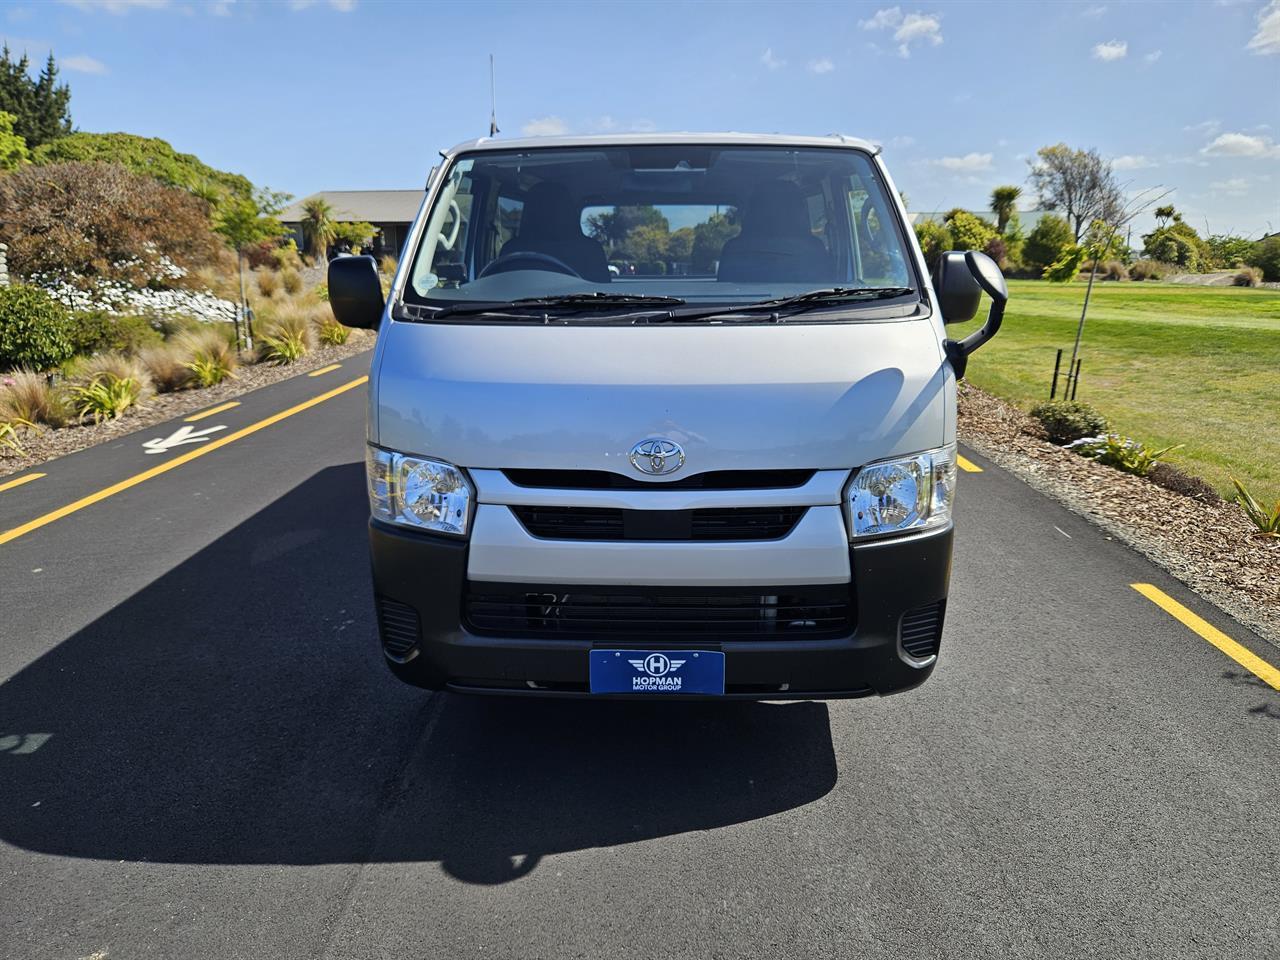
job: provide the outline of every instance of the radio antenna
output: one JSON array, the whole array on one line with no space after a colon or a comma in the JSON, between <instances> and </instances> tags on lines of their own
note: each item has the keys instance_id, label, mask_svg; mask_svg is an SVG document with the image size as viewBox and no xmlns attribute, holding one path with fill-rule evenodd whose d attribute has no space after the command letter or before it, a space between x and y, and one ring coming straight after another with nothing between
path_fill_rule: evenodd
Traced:
<instances>
[{"instance_id":1,"label":"radio antenna","mask_svg":"<svg viewBox=\"0 0 1280 960\"><path fill-rule=\"evenodd\" d=\"M496 87L494 75L494 56L490 54L491 105L491 114L489 128L489 136L492 137L500 132L496 120Z\"/></svg>"}]
</instances>

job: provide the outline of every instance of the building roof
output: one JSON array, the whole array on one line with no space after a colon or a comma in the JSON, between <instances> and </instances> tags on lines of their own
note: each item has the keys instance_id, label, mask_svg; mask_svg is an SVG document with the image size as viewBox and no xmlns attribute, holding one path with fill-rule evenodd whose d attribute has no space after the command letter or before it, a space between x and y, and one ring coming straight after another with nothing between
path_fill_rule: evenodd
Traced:
<instances>
[{"instance_id":1,"label":"building roof","mask_svg":"<svg viewBox=\"0 0 1280 960\"><path fill-rule=\"evenodd\" d=\"M310 199L321 198L328 202L333 209L333 219L346 222L361 221L372 223L409 223L415 218L424 197L424 191L420 189L407 190L351 190L321 191L289 205L277 216L282 223L300 223L305 216L304 206Z\"/></svg>"},{"instance_id":2,"label":"building roof","mask_svg":"<svg viewBox=\"0 0 1280 960\"><path fill-rule=\"evenodd\" d=\"M669 133L642 133L569 136L529 137L507 139L483 137L458 144L448 152L449 156L464 152L476 151L588 146L606 147L613 146L684 144L727 144L743 146L766 146L821 147L844 146L876 153L881 149L871 142L844 135L810 136L740 133L736 132L706 133L673 132Z\"/></svg>"}]
</instances>

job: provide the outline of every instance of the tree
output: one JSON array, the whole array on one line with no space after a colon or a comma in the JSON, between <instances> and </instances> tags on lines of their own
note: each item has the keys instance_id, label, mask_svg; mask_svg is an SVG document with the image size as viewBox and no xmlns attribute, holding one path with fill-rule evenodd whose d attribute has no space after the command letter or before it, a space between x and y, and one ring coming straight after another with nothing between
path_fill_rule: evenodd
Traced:
<instances>
[{"instance_id":1,"label":"tree","mask_svg":"<svg viewBox=\"0 0 1280 960\"><path fill-rule=\"evenodd\" d=\"M118 165L139 174L150 176L167 185L182 188L205 200L216 212L224 199L252 200L254 191L252 183L243 176L218 170L207 165L194 155L178 152L165 140L122 133L105 134L76 132L40 146L32 151L32 162L36 164L52 164L76 161L85 162L99 161Z\"/></svg>"},{"instance_id":2,"label":"tree","mask_svg":"<svg viewBox=\"0 0 1280 960\"><path fill-rule=\"evenodd\" d=\"M1026 266L1038 275L1058 260L1064 249L1074 242L1071 226L1061 217L1050 214L1042 216L1024 242L1022 250L1022 259Z\"/></svg>"},{"instance_id":3,"label":"tree","mask_svg":"<svg viewBox=\"0 0 1280 960\"><path fill-rule=\"evenodd\" d=\"M628 239L634 230L644 226L656 228L665 233L669 232L669 223L659 210L651 205L617 206L610 212L595 214L588 218L587 224L590 235L605 246L610 255L620 258L639 259L627 251Z\"/></svg>"},{"instance_id":4,"label":"tree","mask_svg":"<svg viewBox=\"0 0 1280 960\"><path fill-rule=\"evenodd\" d=\"M1249 265L1258 267L1263 271L1264 279L1269 282L1280 281L1280 234L1274 234L1255 243L1247 261Z\"/></svg>"},{"instance_id":5,"label":"tree","mask_svg":"<svg viewBox=\"0 0 1280 960\"><path fill-rule=\"evenodd\" d=\"M1118 221L1124 206L1121 186L1116 182L1110 163L1101 157L1096 150L1073 150L1062 143L1042 148L1037 153L1038 160L1031 162L1029 179L1039 198L1039 203L1044 209L1061 211L1072 230L1072 241L1078 243L1086 228L1097 218L1110 223Z\"/></svg>"},{"instance_id":6,"label":"tree","mask_svg":"<svg viewBox=\"0 0 1280 960\"><path fill-rule=\"evenodd\" d=\"M1223 269L1233 268L1242 263L1247 263L1255 243L1244 236L1229 235L1211 235L1205 238L1209 251L1211 261L1210 266L1214 268Z\"/></svg>"},{"instance_id":7,"label":"tree","mask_svg":"<svg viewBox=\"0 0 1280 960\"><path fill-rule=\"evenodd\" d=\"M316 197L306 201L303 206L304 214L301 225L306 251L318 262L323 262L336 236L332 207L324 198Z\"/></svg>"},{"instance_id":8,"label":"tree","mask_svg":"<svg viewBox=\"0 0 1280 960\"><path fill-rule=\"evenodd\" d=\"M991 195L990 209L997 218L996 229L999 234L1004 235L1007 225L1012 217L1016 215L1017 208L1016 204L1022 193L1021 187L1010 185L1005 185L994 188Z\"/></svg>"},{"instance_id":9,"label":"tree","mask_svg":"<svg viewBox=\"0 0 1280 960\"><path fill-rule=\"evenodd\" d=\"M1153 214L1157 221L1157 227L1164 227L1168 221L1178 216L1176 212L1175 207L1171 204L1158 206L1154 209Z\"/></svg>"},{"instance_id":10,"label":"tree","mask_svg":"<svg viewBox=\"0 0 1280 960\"><path fill-rule=\"evenodd\" d=\"M736 209L730 208L724 213L716 213L694 227L694 236L691 251L692 269L693 273L713 273L725 243L740 232Z\"/></svg>"},{"instance_id":11,"label":"tree","mask_svg":"<svg viewBox=\"0 0 1280 960\"><path fill-rule=\"evenodd\" d=\"M73 281L79 278L120 280L141 287L161 288L184 285L187 270L215 262L222 248L209 223L207 204L188 193L118 167L100 163L70 163L44 167L26 165L0 177L0 239L7 244L11 272L25 278L41 275Z\"/></svg>"},{"instance_id":12,"label":"tree","mask_svg":"<svg viewBox=\"0 0 1280 960\"><path fill-rule=\"evenodd\" d=\"M1150 233L1143 236L1145 256L1159 261L1178 265L1192 272L1202 272L1209 267L1212 255L1210 248L1191 226L1175 215L1174 220L1162 226L1158 226Z\"/></svg>"},{"instance_id":13,"label":"tree","mask_svg":"<svg viewBox=\"0 0 1280 960\"><path fill-rule=\"evenodd\" d=\"M931 272L937 265L943 253L953 248L951 233L946 225L932 220L924 220L914 224L914 229L928 268Z\"/></svg>"},{"instance_id":14,"label":"tree","mask_svg":"<svg viewBox=\"0 0 1280 960\"><path fill-rule=\"evenodd\" d=\"M349 246L352 252L357 253L363 248L369 245L373 237L377 232L377 228L370 223L359 221L344 221L333 224L334 242Z\"/></svg>"},{"instance_id":15,"label":"tree","mask_svg":"<svg viewBox=\"0 0 1280 960\"><path fill-rule=\"evenodd\" d=\"M248 310L244 276L244 256L246 249L259 244L278 240L287 231L275 216L288 200L288 195L265 190L256 191L251 197L233 196L225 199L215 217L214 228L236 253L240 287L240 316L248 318ZM249 325L246 321L247 345L252 346L252 333ZM237 337L241 334L237 326Z\"/></svg>"},{"instance_id":16,"label":"tree","mask_svg":"<svg viewBox=\"0 0 1280 960\"><path fill-rule=\"evenodd\" d=\"M66 84L58 84L58 68L51 52L38 78L33 80L30 75L30 62L25 52L17 62L13 60L6 44L0 54L0 110L14 115L13 133L23 138L29 150L71 133L72 128L69 110L70 91Z\"/></svg>"},{"instance_id":17,"label":"tree","mask_svg":"<svg viewBox=\"0 0 1280 960\"><path fill-rule=\"evenodd\" d=\"M0 111L0 171L12 170L28 161L29 157L24 138L14 133L14 124L16 119L13 114Z\"/></svg>"}]
</instances>

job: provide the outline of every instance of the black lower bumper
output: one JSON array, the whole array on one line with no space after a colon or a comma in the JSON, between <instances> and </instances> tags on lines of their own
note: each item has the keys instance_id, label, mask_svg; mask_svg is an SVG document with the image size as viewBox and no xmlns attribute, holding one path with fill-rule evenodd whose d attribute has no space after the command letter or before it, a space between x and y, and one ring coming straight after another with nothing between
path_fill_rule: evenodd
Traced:
<instances>
[{"instance_id":1,"label":"black lower bumper","mask_svg":"<svg viewBox=\"0 0 1280 960\"><path fill-rule=\"evenodd\" d=\"M467 543L431 537L371 521L370 534L373 579L383 648L390 669L405 682L430 689L515 695L588 696L588 651L593 648L682 649L720 650L725 654L725 697L743 699L820 699L892 694L921 684L933 670L949 579L953 534L950 527L935 533L853 546L850 550L852 581L849 586L857 624L850 635L818 640L760 639L668 643L659 635L642 639L512 638L479 635L464 628L463 599L466 588Z\"/></svg>"}]
</instances>

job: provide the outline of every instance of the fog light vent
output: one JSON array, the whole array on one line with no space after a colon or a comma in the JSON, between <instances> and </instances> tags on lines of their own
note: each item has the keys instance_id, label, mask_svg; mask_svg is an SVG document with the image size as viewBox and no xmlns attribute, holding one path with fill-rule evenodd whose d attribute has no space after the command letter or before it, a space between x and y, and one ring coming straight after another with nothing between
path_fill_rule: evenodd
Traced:
<instances>
[{"instance_id":1,"label":"fog light vent","mask_svg":"<svg viewBox=\"0 0 1280 960\"><path fill-rule=\"evenodd\" d=\"M913 609L903 615L901 623L901 644L904 651L911 657L921 660L938 654L945 610L945 599L935 603Z\"/></svg>"},{"instance_id":2,"label":"fog light vent","mask_svg":"<svg viewBox=\"0 0 1280 960\"><path fill-rule=\"evenodd\" d=\"M419 621L417 611L407 604L378 595L376 602L381 639L386 655L398 662L404 662L416 655L419 636Z\"/></svg>"}]
</instances>

